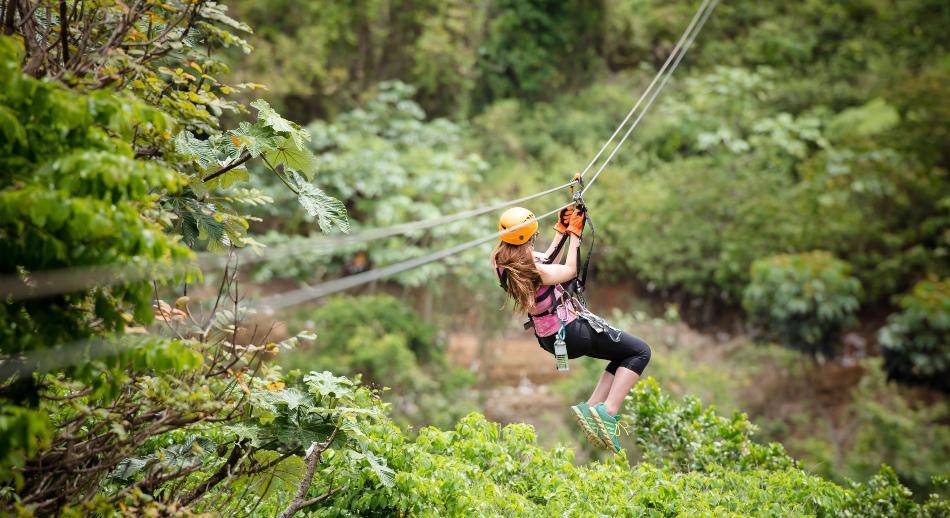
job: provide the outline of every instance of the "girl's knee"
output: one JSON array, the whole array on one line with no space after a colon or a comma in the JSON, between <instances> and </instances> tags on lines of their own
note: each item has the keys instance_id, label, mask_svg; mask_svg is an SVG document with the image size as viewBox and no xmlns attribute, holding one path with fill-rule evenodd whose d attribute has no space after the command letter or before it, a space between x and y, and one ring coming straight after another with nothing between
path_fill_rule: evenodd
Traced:
<instances>
[{"instance_id":1,"label":"girl's knee","mask_svg":"<svg viewBox=\"0 0 950 518\"><path fill-rule=\"evenodd\" d=\"M637 338L637 343L636 354L625 360L624 366L640 375L641 375L649 362L652 354L651 347L643 341Z\"/></svg>"}]
</instances>

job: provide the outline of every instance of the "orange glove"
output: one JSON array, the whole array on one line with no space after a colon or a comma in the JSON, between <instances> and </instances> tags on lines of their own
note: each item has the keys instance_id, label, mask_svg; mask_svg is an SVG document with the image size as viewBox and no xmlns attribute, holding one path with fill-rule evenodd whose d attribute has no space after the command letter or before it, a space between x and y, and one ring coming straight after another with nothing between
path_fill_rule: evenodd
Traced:
<instances>
[{"instance_id":1,"label":"orange glove","mask_svg":"<svg viewBox=\"0 0 950 518\"><path fill-rule=\"evenodd\" d=\"M574 207L568 227L566 231L580 238L586 221L586 211L585 207L579 205Z\"/></svg>"},{"instance_id":2,"label":"orange glove","mask_svg":"<svg viewBox=\"0 0 950 518\"><path fill-rule=\"evenodd\" d=\"M564 234L568 232L568 226L571 220L573 212L573 206L569 206L560 210L558 214L558 221L553 228L560 234Z\"/></svg>"}]
</instances>

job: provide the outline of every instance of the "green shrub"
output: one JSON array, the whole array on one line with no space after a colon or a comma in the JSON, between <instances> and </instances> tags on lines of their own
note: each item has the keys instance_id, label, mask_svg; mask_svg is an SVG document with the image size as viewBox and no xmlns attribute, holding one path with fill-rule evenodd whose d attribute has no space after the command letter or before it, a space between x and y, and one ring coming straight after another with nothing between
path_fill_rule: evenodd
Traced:
<instances>
[{"instance_id":1,"label":"green shrub","mask_svg":"<svg viewBox=\"0 0 950 518\"><path fill-rule=\"evenodd\" d=\"M950 405L945 401L938 401L931 404L916 401L898 385L886 380L878 358L868 360L867 373L853 394L856 418L854 440L850 441L852 448L842 459L846 465L842 471L846 476L859 480L867 479L883 464L890 466L904 484L920 495L941 491L944 497L949 494L950 487L936 485L933 477L946 476L950 460Z\"/></svg>"},{"instance_id":2,"label":"green shrub","mask_svg":"<svg viewBox=\"0 0 950 518\"><path fill-rule=\"evenodd\" d=\"M887 323L878 333L878 338L884 349L887 369L891 376L900 379L921 381L938 387L945 391L950 390L950 327L950 279L929 279L917 283L909 293L899 297L897 301L901 311L890 316Z\"/></svg>"},{"instance_id":3,"label":"green shrub","mask_svg":"<svg viewBox=\"0 0 950 518\"><path fill-rule=\"evenodd\" d=\"M779 443L761 445L751 441L756 429L745 414L737 412L730 418L719 416L711 406L704 408L698 398L687 396L682 403L674 402L669 395L662 391L654 379L649 378L640 383L626 401L626 409L636 433L637 443L643 451L645 460L660 466L681 471L708 471L717 466L732 470L783 469L793 466L793 462Z\"/></svg>"},{"instance_id":4,"label":"green shrub","mask_svg":"<svg viewBox=\"0 0 950 518\"><path fill-rule=\"evenodd\" d=\"M699 157L680 161L676 166L661 167L636 180L620 176L604 178L601 194L606 199L592 210L601 223L598 229L612 245L603 252L603 263L616 271L631 270L656 289L702 297L738 302L748 281L749 267L754 260L779 252L789 246L789 235L796 220L783 201L789 182L780 176L767 174L753 168L734 168L714 158ZM632 181L636 187L627 191L623 186Z\"/></svg>"},{"instance_id":5,"label":"green shrub","mask_svg":"<svg viewBox=\"0 0 950 518\"><path fill-rule=\"evenodd\" d=\"M434 328L422 321L422 317L406 303L390 295L340 296L332 298L319 308L302 313L297 321L304 320L316 330L317 338L311 346L298 349L278 359L284 367L306 371L327 370L346 375L360 374L368 382L393 389L390 398L395 416L401 424L446 426L474 408L474 396L470 390L475 381L474 374L449 365L437 341Z\"/></svg>"},{"instance_id":6,"label":"green shrub","mask_svg":"<svg viewBox=\"0 0 950 518\"><path fill-rule=\"evenodd\" d=\"M945 501L935 498L923 505L916 503L891 470L884 468L868 483L842 487L796 468L780 449L752 444L752 426L741 414L729 420L691 400L682 405L671 400L651 380L636 386L631 402L644 406L632 430L649 450L666 452L655 457L662 465L646 463L630 466L624 455L576 466L572 450L563 447L539 448L535 431L530 425L514 424L502 428L474 412L460 420L451 431L425 427L413 441L400 429L385 421L367 427L371 451L393 471L391 485L384 484L372 470L346 470L347 457L334 456L326 469L339 471L338 485L345 489L327 501L319 516L385 515L574 516L609 515L629 516L730 515L781 516L807 516L938 515L948 510ZM702 462L685 462L675 469L663 459L695 457L701 451Z\"/></svg>"},{"instance_id":7,"label":"green shrub","mask_svg":"<svg viewBox=\"0 0 950 518\"><path fill-rule=\"evenodd\" d=\"M386 335L398 335L405 341L404 346L421 362L431 361L439 354L436 344L434 328L423 322L420 315L412 309L410 304L389 295L357 296L340 296L329 299L325 304L314 310L307 310L302 316L311 321L313 326L319 333L316 343L318 351L333 356L337 353L349 349L348 344L357 336L369 329L376 338Z\"/></svg>"},{"instance_id":8,"label":"green shrub","mask_svg":"<svg viewBox=\"0 0 950 518\"><path fill-rule=\"evenodd\" d=\"M855 313L859 306L860 282L852 276L850 265L823 251L813 251L808 253L774 256L754 262L751 268L751 280L743 295L743 305L753 321L763 326L783 344L814 354L834 355L833 345L841 330L853 322Z\"/></svg>"}]
</instances>

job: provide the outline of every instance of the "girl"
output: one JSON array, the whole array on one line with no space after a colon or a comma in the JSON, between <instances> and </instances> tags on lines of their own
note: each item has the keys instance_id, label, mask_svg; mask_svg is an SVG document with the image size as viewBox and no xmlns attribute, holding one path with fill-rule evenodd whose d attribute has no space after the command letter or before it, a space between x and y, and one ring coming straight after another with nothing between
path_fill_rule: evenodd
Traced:
<instances>
[{"instance_id":1,"label":"girl","mask_svg":"<svg viewBox=\"0 0 950 518\"><path fill-rule=\"evenodd\" d=\"M609 361L588 401L575 404L571 409L590 442L595 446L619 452L619 410L626 395L639 378L650 359L650 347L640 339L615 328L566 296L564 285L577 278L580 238L586 218L583 206L563 208L555 228L557 236L544 254L534 251L534 243L537 237L538 224L533 212L516 206L504 212L499 221L499 231L515 229L501 235L501 240L492 252L492 262L502 286L518 311L525 311L530 319L525 328L532 325L541 347L552 354L557 333L563 325L569 358L588 356ZM570 236L566 264L561 264L564 240Z\"/></svg>"}]
</instances>

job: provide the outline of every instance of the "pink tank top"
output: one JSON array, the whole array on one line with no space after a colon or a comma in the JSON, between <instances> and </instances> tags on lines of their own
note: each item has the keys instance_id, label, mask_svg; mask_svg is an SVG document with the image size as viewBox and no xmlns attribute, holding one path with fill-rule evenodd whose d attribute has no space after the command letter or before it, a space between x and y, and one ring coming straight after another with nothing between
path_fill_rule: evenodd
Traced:
<instances>
[{"instance_id":1,"label":"pink tank top","mask_svg":"<svg viewBox=\"0 0 950 518\"><path fill-rule=\"evenodd\" d=\"M577 318L576 310L569 298L564 298L564 304L560 304L564 289L559 285L542 285L536 292L536 305L533 312L528 313L534 326L535 334L539 337L551 336L560 329L562 318L566 325ZM503 270L498 267L497 273L500 278ZM551 313L547 312L555 305L557 305L555 311Z\"/></svg>"}]
</instances>

